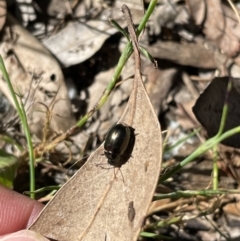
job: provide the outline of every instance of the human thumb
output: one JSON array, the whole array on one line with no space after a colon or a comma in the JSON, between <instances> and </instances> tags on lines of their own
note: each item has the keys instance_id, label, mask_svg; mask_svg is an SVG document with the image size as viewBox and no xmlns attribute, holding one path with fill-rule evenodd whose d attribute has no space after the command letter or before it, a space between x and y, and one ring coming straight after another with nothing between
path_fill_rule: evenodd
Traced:
<instances>
[{"instance_id":1,"label":"human thumb","mask_svg":"<svg viewBox=\"0 0 240 241\"><path fill-rule=\"evenodd\" d=\"M0 236L0 241L49 241L49 240L42 236L38 233L28 230L22 230L20 231L6 235L2 236Z\"/></svg>"}]
</instances>

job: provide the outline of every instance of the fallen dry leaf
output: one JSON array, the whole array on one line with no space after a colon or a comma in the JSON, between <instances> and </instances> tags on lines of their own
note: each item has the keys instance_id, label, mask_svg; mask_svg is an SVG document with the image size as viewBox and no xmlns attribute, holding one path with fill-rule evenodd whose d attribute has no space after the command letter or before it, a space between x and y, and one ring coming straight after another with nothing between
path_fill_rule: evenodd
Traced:
<instances>
[{"instance_id":1,"label":"fallen dry leaf","mask_svg":"<svg viewBox=\"0 0 240 241\"><path fill-rule=\"evenodd\" d=\"M225 53L229 56L232 57L239 53L239 40L235 33L235 32L240 31L235 28L238 26L238 21L237 23L236 19L234 23L232 23L232 17L235 16L234 12L231 10L232 13L231 16L226 16L224 11L223 6L220 0L215 0L213 1L206 1L207 6L206 9L206 19L204 25L204 34L205 32L207 38L212 41ZM233 24L236 26L232 27Z\"/></svg>"},{"instance_id":2,"label":"fallen dry leaf","mask_svg":"<svg viewBox=\"0 0 240 241\"><path fill-rule=\"evenodd\" d=\"M213 69L218 67L218 62L224 62L228 66L228 57L224 54L220 52L213 49L208 48L202 44L198 43L178 43L171 41L162 42L164 41L159 41L154 44L150 46L145 46L154 58L166 59L178 64L186 66L193 66L199 68Z\"/></svg>"},{"instance_id":3,"label":"fallen dry leaf","mask_svg":"<svg viewBox=\"0 0 240 241\"><path fill-rule=\"evenodd\" d=\"M66 67L85 61L96 53L107 39L118 31L109 21L109 18L112 18L116 21L121 25L126 25L122 18L120 14L119 8L125 2L129 2L134 9L135 17L136 15L135 23L139 23L142 16L142 0L126 1L120 0L115 2L113 8L106 8L96 20L92 19L86 22L76 21L68 23L65 28L60 31L54 35L43 40L43 44L53 53L62 64Z\"/></svg>"},{"instance_id":4,"label":"fallen dry leaf","mask_svg":"<svg viewBox=\"0 0 240 241\"><path fill-rule=\"evenodd\" d=\"M190 0L186 0L186 5L188 6L190 13L190 14L194 19L196 25L201 25L203 22L205 18L206 10L206 2L203 0L193 0L195 1Z\"/></svg>"},{"instance_id":5,"label":"fallen dry leaf","mask_svg":"<svg viewBox=\"0 0 240 241\"><path fill-rule=\"evenodd\" d=\"M67 90L62 72L58 63L45 47L26 30L10 15L8 15L4 35L4 41L1 42L0 47L0 53L3 58L5 64L15 92L22 96L28 116L29 125L32 133L41 138L46 120L46 114L47 110L45 106L52 107L52 116L50 126L51 130L58 133L66 130L76 123L71 108L71 104L69 99ZM11 103L15 106L6 83L1 74L0 81L1 90ZM13 33L9 37L7 32ZM44 103L44 107L41 103Z\"/></svg>"},{"instance_id":6,"label":"fallen dry leaf","mask_svg":"<svg viewBox=\"0 0 240 241\"><path fill-rule=\"evenodd\" d=\"M232 214L238 216L240 216L240 202L235 202L237 203L229 203L224 206L223 209L225 213Z\"/></svg>"},{"instance_id":7,"label":"fallen dry leaf","mask_svg":"<svg viewBox=\"0 0 240 241\"><path fill-rule=\"evenodd\" d=\"M136 69L135 76L135 85L124 113L120 120L120 122L130 125L135 131L135 140L132 153L132 157L118 169L109 168L106 157L103 155L104 149L102 144L91 156L85 164L59 191L42 212L37 220L29 229L38 232L44 236L58 241L97 240L133 241L137 239L140 230L151 201L158 179L160 171L162 152L162 143L159 122L155 114L142 82L139 69ZM136 60L139 61L139 55Z\"/></svg>"},{"instance_id":8,"label":"fallen dry leaf","mask_svg":"<svg viewBox=\"0 0 240 241\"><path fill-rule=\"evenodd\" d=\"M166 105L165 103L168 95L173 84L177 77L178 71L178 69L171 65L167 63L165 65L162 61L158 69L152 68L152 65L146 65L143 71L143 75L147 77L147 81L145 82L145 86L148 94L150 98L155 111L158 115L166 109ZM165 68L166 65L168 65L168 68Z\"/></svg>"},{"instance_id":9,"label":"fallen dry leaf","mask_svg":"<svg viewBox=\"0 0 240 241\"><path fill-rule=\"evenodd\" d=\"M193 111L195 115L198 120L208 132L209 137L212 137L217 134L220 124L227 88L228 82L230 79L230 77L220 77L212 79L212 81L200 96L197 100L195 106L193 107ZM240 115L238 105L240 101L240 97L239 78L231 78L233 82L233 87L228 97L228 113L225 125L224 132L240 125ZM240 134L238 133L224 140L222 143L234 147L240 147Z\"/></svg>"}]
</instances>

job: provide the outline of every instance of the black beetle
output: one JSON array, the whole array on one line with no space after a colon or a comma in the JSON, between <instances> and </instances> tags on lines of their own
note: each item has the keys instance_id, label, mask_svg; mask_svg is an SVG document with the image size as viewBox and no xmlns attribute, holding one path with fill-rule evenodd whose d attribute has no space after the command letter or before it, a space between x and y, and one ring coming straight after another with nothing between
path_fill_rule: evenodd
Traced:
<instances>
[{"instance_id":1,"label":"black beetle","mask_svg":"<svg viewBox=\"0 0 240 241\"><path fill-rule=\"evenodd\" d=\"M134 140L133 128L124 124L117 124L111 128L107 134L104 145L104 153L105 155L108 159L108 163L113 166L121 165L124 164L119 162L124 161L121 159L125 158L126 159L130 157L129 152L131 152L132 151L128 149L132 149L134 143L133 138Z\"/></svg>"}]
</instances>

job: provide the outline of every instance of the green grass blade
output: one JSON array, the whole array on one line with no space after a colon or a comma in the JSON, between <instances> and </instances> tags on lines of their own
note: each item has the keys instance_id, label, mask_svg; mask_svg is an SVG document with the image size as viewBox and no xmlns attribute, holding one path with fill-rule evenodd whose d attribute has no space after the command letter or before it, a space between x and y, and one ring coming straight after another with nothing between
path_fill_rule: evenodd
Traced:
<instances>
[{"instance_id":1,"label":"green grass blade","mask_svg":"<svg viewBox=\"0 0 240 241\"><path fill-rule=\"evenodd\" d=\"M21 101L19 102L13 88L3 61L2 56L0 56L0 70L2 71L3 77L7 83L9 89L12 97L19 116L25 133L28 145L29 160L30 174L30 191L33 192L35 191L35 169L34 165L35 165L34 157L33 148L30 131L29 128L27 121L26 113L25 112L24 107ZM35 197L34 193L32 193L31 195L31 199Z\"/></svg>"}]
</instances>

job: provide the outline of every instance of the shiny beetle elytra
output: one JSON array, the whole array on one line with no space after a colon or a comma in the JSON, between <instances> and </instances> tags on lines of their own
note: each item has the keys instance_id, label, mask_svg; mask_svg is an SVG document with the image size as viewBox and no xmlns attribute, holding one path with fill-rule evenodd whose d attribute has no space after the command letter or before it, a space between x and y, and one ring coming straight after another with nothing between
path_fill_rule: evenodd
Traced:
<instances>
[{"instance_id":1,"label":"shiny beetle elytra","mask_svg":"<svg viewBox=\"0 0 240 241\"><path fill-rule=\"evenodd\" d=\"M128 149L132 149L131 146L133 147L134 141L133 142L134 137L133 128L124 124L117 124L111 128L107 134L104 145L104 153L108 160L108 163L113 166L120 166L124 163L121 163L123 158L127 159L132 155L128 153L132 151Z\"/></svg>"}]
</instances>

